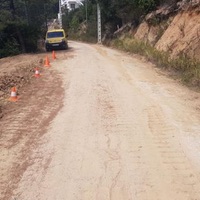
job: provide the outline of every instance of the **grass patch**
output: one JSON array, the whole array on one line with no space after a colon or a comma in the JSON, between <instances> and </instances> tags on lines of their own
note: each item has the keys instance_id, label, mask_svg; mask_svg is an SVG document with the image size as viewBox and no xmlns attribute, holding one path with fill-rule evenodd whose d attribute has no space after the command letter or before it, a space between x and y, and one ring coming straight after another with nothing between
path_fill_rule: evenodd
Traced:
<instances>
[{"instance_id":1,"label":"grass patch","mask_svg":"<svg viewBox=\"0 0 200 200\"><path fill-rule=\"evenodd\" d=\"M176 58L171 58L169 53L167 52L160 51L151 46L150 44L139 41L135 39L128 35L124 36L126 37L116 39L111 42L111 46L112 46L121 50L129 52L143 56L149 61L153 63L158 67L170 70L171 71L175 72L176 76L180 78L184 84L188 85L189 86L194 86L200 88L200 62L194 59L192 59L187 56L183 54Z\"/></svg>"}]
</instances>

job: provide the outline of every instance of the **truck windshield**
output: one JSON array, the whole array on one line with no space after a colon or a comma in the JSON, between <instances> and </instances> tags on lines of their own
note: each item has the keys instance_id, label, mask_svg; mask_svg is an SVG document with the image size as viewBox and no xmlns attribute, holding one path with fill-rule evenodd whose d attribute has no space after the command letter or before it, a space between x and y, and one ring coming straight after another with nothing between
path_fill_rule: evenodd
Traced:
<instances>
[{"instance_id":1,"label":"truck windshield","mask_svg":"<svg viewBox=\"0 0 200 200\"><path fill-rule=\"evenodd\" d=\"M47 38L51 38L60 37L64 37L63 32L50 32L48 33L47 34Z\"/></svg>"}]
</instances>

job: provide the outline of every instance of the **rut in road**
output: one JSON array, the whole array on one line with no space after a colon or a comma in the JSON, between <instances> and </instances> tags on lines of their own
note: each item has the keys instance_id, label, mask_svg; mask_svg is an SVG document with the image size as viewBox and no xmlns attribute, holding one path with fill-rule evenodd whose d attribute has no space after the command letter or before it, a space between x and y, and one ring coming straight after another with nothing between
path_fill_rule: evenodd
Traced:
<instances>
[{"instance_id":1,"label":"rut in road","mask_svg":"<svg viewBox=\"0 0 200 200\"><path fill-rule=\"evenodd\" d=\"M17 188L18 184L27 168L37 162L40 163L40 170L45 170L45 165L49 162L51 154L44 159L42 155L38 152L37 155L32 156L34 152L37 152L37 147L43 144L40 139L45 132L45 130L58 111L62 106L63 89L59 86L62 84L58 74L51 71L46 71L41 79L36 79L32 81L32 85L26 85L26 91L21 91L18 102L14 103L8 103L5 108L6 112L4 118L0 122L0 170L1 174L0 185L0 199L5 200L11 199L14 189ZM56 99L58 95L61 99ZM49 85L52 80L53 84Z\"/></svg>"},{"instance_id":2,"label":"rut in road","mask_svg":"<svg viewBox=\"0 0 200 200\"><path fill-rule=\"evenodd\" d=\"M191 200L200 200L200 155L199 114L196 109L197 101L200 97L198 93L192 92L166 77L147 64L123 53L100 46L71 42L70 45L73 49L73 56L68 59L56 61L53 67L60 74L63 84L55 86L65 88L63 101L55 105L64 104L51 123L46 126L43 134L39 139L39 144L33 148L32 158L40 157L40 162L36 159L22 174L19 182L10 195L19 199L42 200L123 200ZM50 87L55 83L53 79L49 86ZM38 115L39 121L44 119ZM53 98L58 99L59 94Z\"/></svg>"}]
</instances>

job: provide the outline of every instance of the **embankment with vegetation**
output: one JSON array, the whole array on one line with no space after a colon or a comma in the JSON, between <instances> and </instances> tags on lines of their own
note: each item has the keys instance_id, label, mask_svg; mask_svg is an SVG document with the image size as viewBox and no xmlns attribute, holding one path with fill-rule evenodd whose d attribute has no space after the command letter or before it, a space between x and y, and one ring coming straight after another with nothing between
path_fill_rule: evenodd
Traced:
<instances>
[{"instance_id":1,"label":"embankment with vegetation","mask_svg":"<svg viewBox=\"0 0 200 200\"><path fill-rule=\"evenodd\" d=\"M150 61L154 63L158 66L169 70L178 75L184 83L195 86L200 87L200 0L108 0L98 0L101 9L102 31L102 40L103 44L112 46L130 52L136 53L146 57ZM51 19L57 18L59 0L2 0L0 6L0 58L30 52L34 52L38 51L38 43L39 39L43 38ZM65 6L62 7L63 28L67 30L70 39L96 43L97 39L97 0L85 0L82 5L78 9L70 10Z\"/></svg>"},{"instance_id":2,"label":"embankment with vegetation","mask_svg":"<svg viewBox=\"0 0 200 200\"><path fill-rule=\"evenodd\" d=\"M123 2L119 0L113 0L109 2L104 0L99 0L99 3L102 9L102 40L103 44L110 46L129 52L141 55L158 66L172 72L173 76L181 79L183 83L200 88L200 0L144 0L124 0ZM72 39L90 42L97 42L96 34L96 1L89 1L78 9L66 14L68 21L65 20L65 25L69 30ZM87 9L87 17L86 14L86 7Z\"/></svg>"},{"instance_id":3,"label":"embankment with vegetation","mask_svg":"<svg viewBox=\"0 0 200 200\"><path fill-rule=\"evenodd\" d=\"M172 57L169 52L158 50L154 47L148 43L133 38L129 33L122 38L118 38L111 41L110 45L121 50L136 54L138 54L145 57L147 61L149 61L153 63L158 67L162 68L169 71L174 78L178 78L179 79L185 84L189 86L194 86L198 88L200 88L200 61L194 58L189 58L186 54L180 55L176 57Z\"/></svg>"}]
</instances>

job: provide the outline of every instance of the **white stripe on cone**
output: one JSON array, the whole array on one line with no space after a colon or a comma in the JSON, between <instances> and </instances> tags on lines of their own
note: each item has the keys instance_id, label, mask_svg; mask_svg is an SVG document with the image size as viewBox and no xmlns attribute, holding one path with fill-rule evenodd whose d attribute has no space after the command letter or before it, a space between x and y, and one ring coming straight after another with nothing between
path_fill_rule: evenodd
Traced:
<instances>
[{"instance_id":1,"label":"white stripe on cone","mask_svg":"<svg viewBox=\"0 0 200 200\"><path fill-rule=\"evenodd\" d=\"M11 93L11 97L16 97L17 96L16 92L12 91Z\"/></svg>"}]
</instances>

